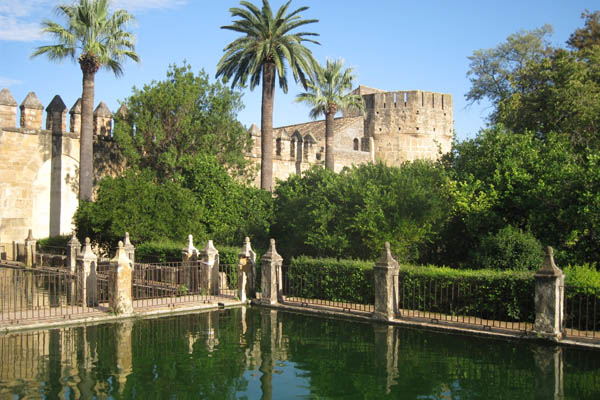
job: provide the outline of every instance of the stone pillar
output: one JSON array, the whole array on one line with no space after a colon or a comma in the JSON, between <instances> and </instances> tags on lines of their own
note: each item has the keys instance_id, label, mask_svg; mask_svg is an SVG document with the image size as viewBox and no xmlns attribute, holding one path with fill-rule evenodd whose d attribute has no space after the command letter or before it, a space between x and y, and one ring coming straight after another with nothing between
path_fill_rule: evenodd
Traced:
<instances>
[{"instance_id":1,"label":"stone pillar","mask_svg":"<svg viewBox=\"0 0 600 400\"><path fill-rule=\"evenodd\" d=\"M100 102L94 112L93 117L93 129L94 135L111 137L112 121L112 114L104 102Z\"/></svg>"},{"instance_id":2,"label":"stone pillar","mask_svg":"<svg viewBox=\"0 0 600 400\"><path fill-rule=\"evenodd\" d=\"M17 103L11 93L8 89L4 88L0 93L0 128L16 128Z\"/></svg>"},{"instance_id":3,"label":"stone pillar","mask_svg":"<svg viewBox=\"0 0 600 400\"><path fill-rule=\"evenodd\" d=\"M256 267L255 269L256 253L252 250L249 237L246 237L242 248L238 256L238 296L241 301L246 302L247 297L254 298L256 297L255 281Z\"/></svg>"},{"instance_id":4,"label":"stone pillar","mask_svg":"<svg viewBox=\"0 0 600 400\"><path fill-rule=\"evenodd\" d=\"M63 134L66 130L66 107L60 96L56 95L46 109L47 113L46 122L46 129L52 131L52 148L50 190L50 215L49 228L50 236L57 236L62 233L61 224L62 199L63 185L62 160Z\"/></svg>"},{"instance_id":5,"label":"stone pillar","mask_svg":"<svg viewBox=\"0 0 600 400\"><path fill-rule=\"evenodd\" d=\"M43 106L37 97L34 92L30 92L20 106L21 115L20 118L20 126L23 128L42 129Z\"/></svg>"},{"instance_id":6,"label":"stone pillar","mask_svg":"<svg viewBox=\"0 0 600 400\"><path fill-rule=\"evenodd\" d=\"M548 339L557 340L561 338L563 334L562 332L564 305L564 274L555 264L553 256L553 249L547 246L544 262L542 266L535 274L535 307L536 313L534 329L537 335Z\"/></svg>"},{"instance_id":7,"label":"stone pillar","mask_svg":"<svg viewBox=\"0 0 600 400\"><path fill-rule=\"evenodd\" d=\"M132 275L133 269L130 261L128 258L122 241L119 241L118 248L115 257L110 260L109 287L109 307L116 315L128 315L133 313L132 284Z\"/></svg>"},{"instance_id":8,"label":"stone pillar","mask_svg":"<svg viewBox=\"0 0 600 400\"><path fill-rule=\"evenodd\" d=\"M70 116L70 132L73 133L80 134L81 130L81 98L79 98L72 107L69 112Z\"/></svg>"},{"instance_id":9,"label":"stone pillar","mask_svg":"<svg viewBox=\"0 0 600 400\"><path fill-rule=\"evenodd\" d=\"M533 356L536 368L535 379L535 399L564 399L564 363L563 348L556 346L543 346L538 346L533 349Z\"/></svg>"},{"instance_id":10,"label":"stone pillar","mask_svg":"<svg viewBox=\"0 0 600 400\"><path fill-rule=\"evenodd\" d=\"M397 289L395 282L399 273L399 267L398 263L392 256L389 242L385 242L385 249L381 258L376 264L374 270L375 309L373 317L380 320L393 320L397 311Z\"/></svg>"},{"instance_id":11,"label":"stone pillar","mask_svg":"<svg viewBox=\"0 0 600 400\"><path fill-rule=\"evenodd\" d=\"M77 257L81 249L81 245L76 236L74 231L72 237L67 244L67 266L73 274L76 270L77 262Z\"/></svg>"},{"instance_id":12,"label":"stone pillar","mask_svg":"<svg viewBox=\"0 0 600 400\"><path fill-rule=\"evenodd\" d=\"M25 240L25 264L27 267L31 267L35 266L36 250L36 241L33 237L31 228L28 230L28 236Z\"/></svg>"},{"instance_id":13,"label":"stone pillar","mask_svg":"<svg viewBox=\"0 0 600 400\"><path fill-rule=\"evenodd\" d=\"M90 238L86 238L83 250L77 256L77 269L81 282L80 286L81 290L81 298L84 306L92 307L98 305L96 268L97 264L97 255L92 251Z\"/></svg>"},{"instance_id":14,"label":"stone pillar","mask_svg":"<svg viewBox=\"0 0 600 400\"><path fill-rule=\"evenodd\" d=\"M204 270L200 270L200 266L198 264L198 251L193 244L193 237L190 233L188 237L188 246L182 249L182 260L184 267L180 270L177 273L176 281L181 291L185 293L184 287L188 290L196 291L199 288L201 277L205 272ZM208 289L207 285L204 289Z\"/></svg>"},{"instance_id":15,"label":"stone pillar","mask_svg":"<svg viewBox=\"0 0 600 400\"><path fill-rule=\"evenodd\" d=\"M134 264L135 262L135 247L130 241L129 231L125 233L124 244L124 248L127 255L131 263Z\"/></svg>"},{"instance_id":16,"label":"stone pillar","mask_svg":"<svg viewBox=\"0 0 600 400\"><path fill-rule=\"evenodd\" d=\"M201 268L205 269L206 273L204 276L206 277L207 286L208 290L211 295L219 295L219 254L218 250L214 246L212 240L208 240L207 245L201 253L202 263L203 264Z\"/></svg>"},{"instance_id":17,"label":"stone pillar","mask_svg":"<svg viewBox=\"0 0 600 400\"><path fill-rule=\"evenodd\" d=\"M271 238L268 252L263 255L261 259L261 267L262 271L261 284L261 303L271 305L276 304L280 301L282 301L282 289L281 285L282 273L281 269L282 269L283 258L277 253L275 245L275 240Z\"/></svg>"}]
</instances>

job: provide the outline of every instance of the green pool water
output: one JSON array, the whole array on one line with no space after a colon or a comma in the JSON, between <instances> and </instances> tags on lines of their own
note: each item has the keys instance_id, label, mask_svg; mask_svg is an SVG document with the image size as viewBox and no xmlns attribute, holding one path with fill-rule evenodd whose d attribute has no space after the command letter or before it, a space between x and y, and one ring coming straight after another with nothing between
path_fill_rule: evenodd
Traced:
<instances>
[{"instance_id":1,"label":"green pool water","mask_svg":"<svg viewBox=\"0 0 600 400\"><path fill-rule=\"evenodd\" d=\"M296 398L319 399L547 399L553 398L600 399L600 352L538 345L528 342L493 340L468 336L454 335L345 320L330 319L259 308L237 308L206 313L92 326L58 329L0 336L0 399L32 398L197 399L281 399Z\"/></svg>"}]
</instances>

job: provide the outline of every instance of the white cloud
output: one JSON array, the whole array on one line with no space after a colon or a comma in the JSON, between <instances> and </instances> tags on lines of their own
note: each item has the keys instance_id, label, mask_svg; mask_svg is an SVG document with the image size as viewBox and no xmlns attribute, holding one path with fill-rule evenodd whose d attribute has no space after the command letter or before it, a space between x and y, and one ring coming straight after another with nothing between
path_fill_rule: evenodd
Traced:
<instances>
[{"instance_id":1,"label":"white cloud","mask_svg":"<svg viewBox=\"0 0 600 400\"><path fill-rule=\"evenodd\" d=\"M46 18L54 19L53 10L57 5L66 2L55 0L0 0L0 40L11 41L20 41L24 42L40 40L44 38L41 28L41 21ZM190 0L113 0L112 4L114 8L122 8L131 12L145 10L152 10L178 7L186 4Z\"/></svg>"},{"instance_id":2,"label":"white cloud","mask_svg":"<svg viewBox=\"0 0 600 400\"><path fill-rule=\"evenodd\" d=\"M22 81L17 80L0 76L0 88L4 88L6 87L18 85L22 83Z\"/></svg>"}]
</instances>

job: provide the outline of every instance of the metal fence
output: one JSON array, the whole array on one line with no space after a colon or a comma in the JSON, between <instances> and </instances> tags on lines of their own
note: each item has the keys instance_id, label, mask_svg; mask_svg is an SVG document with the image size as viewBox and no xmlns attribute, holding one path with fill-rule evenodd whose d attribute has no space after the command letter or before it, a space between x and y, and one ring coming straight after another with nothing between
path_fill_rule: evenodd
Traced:
<instances>
[{"instance_id":1,"label":"metal fence","mask_svg":"<svg viewBox=\"0 0 600 400\"><path fill-rule=\"evenodd\" d=\"M493 287L473 281L463 280L455 281L428 279L413 280L407 279L396 279L398 302L398 317L403 318L419 319L436 323L441 321L446 322L481 326L485 329L495 328L524 331L532 331L534 319L534 296L533 292L520 305L516 302L503 303Z\"/></svg>"},{"instance_id":2,"label":"metal fence","mask_svg":"<svg viewBox=\"0 0 600 400\"><path fill-rule=\"evenodd\" d=\"M15 324L23 320L61 318L69 319L72 315L100 311L96 308L89 307L82 300L81 280L78 275L65 270L47 270L0 268L0 322Z\"/></svg>"},{"instance_id":3,"label":"metal fence","mask_svg":"<svg viewBox=\"0 0 600 400\"><path fill-rule=\"evenodd\" d=\"M351 310L358 311L370 312L374 311L374 304L372 298L372 294L350 293L344 293L338 282L323 279L318 274L306 273L307 268L298 268L288 265L284 265L281 271L280 282L279 286L283 288L283 301L289 303L298 303L303 306L314 305L322 306L351 311Z\"/></svg>"},{"instance_id":4,"label":"metal fence","mask_svg":"<svg viewBox=\"0 0 600 400\"><path fill-rule=\"evenodd\" d=\"M600 298L594 289L567 285L565 287L564 320L564 328L565 332L568 337L573 337L597 339L600 338Z\"/></svg>"},{"instance_id":5,"label":"metal fence","mask_svg":"<svg viewBox=\"0 0 600 400\"><path fill-rule=\"evenodd\" d=\"M132 293L135 307L143 307L190 302L210 302L214 297L208 292L208 279L207 266L201 261L193 262L178 262L151 264L134 263Z\"/></svg>"}]
</instances>

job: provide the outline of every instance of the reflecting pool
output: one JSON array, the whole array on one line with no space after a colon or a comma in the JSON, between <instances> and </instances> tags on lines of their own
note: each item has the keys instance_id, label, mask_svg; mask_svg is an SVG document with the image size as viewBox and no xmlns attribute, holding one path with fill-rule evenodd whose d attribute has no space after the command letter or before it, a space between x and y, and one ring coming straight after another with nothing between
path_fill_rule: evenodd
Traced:
<instances>
[{"instance_id":1,"label":"reflecting pool","mask_svg":"<svg viewBox=\"0 0 600 400\"><path fill-rule=\"evenodd\" d=\"M600 399L600 352L538 345L527 342L495 340L466 336L446 334L345 320L323 318L261 308L239 308L157 319L133 320L119 323L0 335L0 398L18 398L211 399L276 399L299 398L322 399L336 398L351 399L521 399L539 398Z\"/></svg>"}]
</instances>

